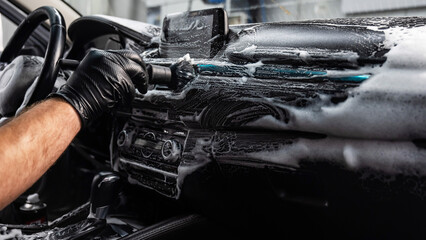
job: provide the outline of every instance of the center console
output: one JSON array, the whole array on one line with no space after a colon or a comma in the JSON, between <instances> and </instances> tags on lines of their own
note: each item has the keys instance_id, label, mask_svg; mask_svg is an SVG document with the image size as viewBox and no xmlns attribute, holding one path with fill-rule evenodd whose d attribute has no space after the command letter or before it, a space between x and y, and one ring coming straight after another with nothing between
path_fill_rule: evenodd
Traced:
<instances>
[{"instance_id":1,"label":"center console","mask_svg":"<svg viewBox=\"0 0 426 240\"><path fill-rule=\"evenodd\" d=\"M138 184L153 189L162 194L169 197L176 198L178 193L177 185L178 171L188 132L184 127L181 122L168 119L168 113L161 109L150 106L146 106L142 105L133 105L131 117L124 120L124 124L117 126L116 131L118 133L111 143L114 150L112 163L114 170L127 175L130 183Z\"/></svg>"}]
</instances>

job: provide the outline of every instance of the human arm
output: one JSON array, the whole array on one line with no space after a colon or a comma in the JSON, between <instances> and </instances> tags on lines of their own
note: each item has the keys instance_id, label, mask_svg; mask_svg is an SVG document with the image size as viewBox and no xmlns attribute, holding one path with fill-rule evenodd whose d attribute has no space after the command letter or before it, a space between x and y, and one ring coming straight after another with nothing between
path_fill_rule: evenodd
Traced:
<instances>
[{"instance_id":1,"label":"human arm","mask_svg":"<svg viewBox=\"0 0 426 240\"><path fill-rule=\"evenodd\" d=\"M72 106L63 100L58 98L53 98L36 105L2 127L0 129L0 210L15 199L39 179L64 151L81 128L81 124L78 114Z\"/></svg>"},{"instance_id":2,"label":"human arm","mask_svg":"<svg viewBox=\"0 0 426 240\"><path fill-rule=\"evenodd\" d=\"M57 92L51 95L49 99L33 107L4 126L0 128L0 190L0 210L32 185L56 160L72 140L80 129L99 117L103 113L112 109L121 104L128 104L133 98L135 91L134 82L143 87L147 81L146 70L143 62L136 53L127 51L91 51L83 60L64 86Z\"/></svg>"}]
</instances>

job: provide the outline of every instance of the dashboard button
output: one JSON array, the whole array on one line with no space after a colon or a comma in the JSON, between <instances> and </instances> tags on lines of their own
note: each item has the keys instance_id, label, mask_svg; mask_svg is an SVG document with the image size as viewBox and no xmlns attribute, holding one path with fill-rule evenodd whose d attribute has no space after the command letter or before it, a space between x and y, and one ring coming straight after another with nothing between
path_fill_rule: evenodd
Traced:
<instances>
[{"instance_id":1,"label":"dashboard button","mask_svg":"<svg viewBox=\"0 0 426 240\"><path fill-rule=\"evenodd\" d=\"M117 140L117 144L119 147L123 147L128 141L129 143L128 139L129 141L129 136L126 130L122 130L118 135Z\"/></svg>"},{"instance_id":2,"label":"dashboard button","mask_svg":"<svg viewBox=\"0 0 426 240\"><path fill-rule=\"evenodd\" d=\"M161 149L161 153L163 158L166 162L170 162L173 163L179 160L181 156L182 152L182 148L180 143L178 141L171 139L164 142Z\"/></svg>"},{"instance_id":3,"label":"dashboard button","mask_svg":"<svg viewBox=\"0 0 426 240\"><path fill-rule=\"evenodd\" d=\"M154 133L150 132L149 132L145 134L144 134L143 138L147 140L155 141L156 139L156 135Z\"/></svg>"}]
</instances>

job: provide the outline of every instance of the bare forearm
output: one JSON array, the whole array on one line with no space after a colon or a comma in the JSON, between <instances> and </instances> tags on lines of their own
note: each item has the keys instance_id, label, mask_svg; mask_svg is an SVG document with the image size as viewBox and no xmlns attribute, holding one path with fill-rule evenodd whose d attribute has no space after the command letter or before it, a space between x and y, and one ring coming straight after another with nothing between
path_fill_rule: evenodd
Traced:
<instances>
[{"instance_id":1,"label":"bare forearm","mask_svg":"<svg viewBox=\"0 0 426 240\"><path fill-rule=\"evenodd\" d=\"M0 128L0 210L21 194L39 179L64 151L81 128L81 124L77 113L71 105L59 99L50 99L35 106L4 126Z\"/></svg>"}]
</instances>

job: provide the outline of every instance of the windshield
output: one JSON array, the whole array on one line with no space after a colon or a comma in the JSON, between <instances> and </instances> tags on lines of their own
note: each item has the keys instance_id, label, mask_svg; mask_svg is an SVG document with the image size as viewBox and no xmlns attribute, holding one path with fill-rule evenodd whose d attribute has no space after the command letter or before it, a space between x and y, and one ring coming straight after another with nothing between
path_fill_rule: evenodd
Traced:
<instances>
[{"instance_id":1,"label":"windshield","mask_svg":"<svg viewBox=\"0 0 426 240\"><path fill-rule=\"evenodd\" d=\"M363 0L256 0L144 0L64 0L83 15L103 14L108 15L141 21L160 26L165 15L172 13L185 11L219 7L227 9L229 19L229 24L237 24L286 21L306 20L332 18L351 17L392 16L426 16L426 0L399 1Z\"/></svg>"}]
</instances>

